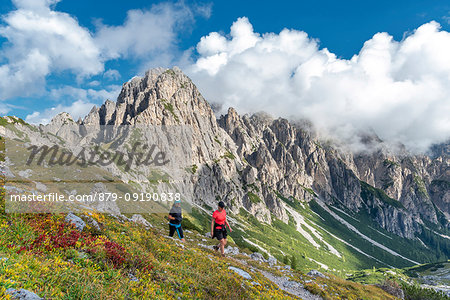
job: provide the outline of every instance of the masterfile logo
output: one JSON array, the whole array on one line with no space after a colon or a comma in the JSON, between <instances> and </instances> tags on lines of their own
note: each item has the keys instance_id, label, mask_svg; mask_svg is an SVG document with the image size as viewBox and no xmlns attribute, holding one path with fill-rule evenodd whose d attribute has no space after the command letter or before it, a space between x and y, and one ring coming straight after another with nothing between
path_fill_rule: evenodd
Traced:
<instances>
[{"instance_id":1,"label":"masterfile logo","mask_svg":"<svg viewBox=\"0 0 450 300\"><path fill-rule=\"evenodd\" d=\"M6 208L8 212L67 212L76 210L93 208L99 211L130 213L167 212L171 202L182 199L184 204L192 200L192 163L191 159L192 145L192 132L190 126L152 126L142 125L102 126L86 126L72 122L62 126L58 131L34 130L19 132L14 127L6 127L5 157L4 166L6 176L7 198Z\"/></svg>"}]
</instances>

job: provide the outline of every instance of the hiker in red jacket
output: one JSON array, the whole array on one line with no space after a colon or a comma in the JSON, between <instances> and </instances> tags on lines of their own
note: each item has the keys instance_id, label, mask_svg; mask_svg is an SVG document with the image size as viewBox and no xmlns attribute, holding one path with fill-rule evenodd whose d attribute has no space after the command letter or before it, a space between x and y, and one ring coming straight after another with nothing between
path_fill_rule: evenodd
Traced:
<instances>
[{"instance_id":1,"label":"hiker in red jacket","mask_svg":"<svg viewBox=\"0 0 450 300\"><path fill-rule=\"evenodd\" d=\"M213 213L211 225L211 237L219 239L219 244L213 248L216 250L220 249L222 256L224 256L224 248L227 243L227 234L226 225L230 230L231 234L232 230L227 220L226 216L226 212L224 208L225 206L224 202L220 201L218 204L218 209Z\"/></svg>"}]
</instances>

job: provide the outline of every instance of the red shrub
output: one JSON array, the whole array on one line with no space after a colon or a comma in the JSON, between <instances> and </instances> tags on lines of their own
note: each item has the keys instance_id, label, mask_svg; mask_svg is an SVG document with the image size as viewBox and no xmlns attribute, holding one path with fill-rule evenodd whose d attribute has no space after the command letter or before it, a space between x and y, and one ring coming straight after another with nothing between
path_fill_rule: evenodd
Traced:
<instances>
[{"instance_id":1,"label":"red shrub","mask_svg":"<svg viewBox=\"0 0 450 300\"><path fill-rule=\"evenodd\" d=\"M128 256L124 248L120 245L114 242L107 241L104 245L107 258L112 262L115 267L121 266L124 262L126 257Z\"/></svg>"}]
</instances>

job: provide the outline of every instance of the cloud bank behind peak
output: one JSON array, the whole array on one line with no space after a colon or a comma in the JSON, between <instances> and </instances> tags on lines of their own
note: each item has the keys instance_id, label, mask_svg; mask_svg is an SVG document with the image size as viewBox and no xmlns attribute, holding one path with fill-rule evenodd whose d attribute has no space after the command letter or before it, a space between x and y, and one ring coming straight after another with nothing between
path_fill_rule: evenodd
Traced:
<instances>
[{"instance_id":1,"label":"cloud bank behind peak","mask_svg":"<svg viewBox=\"0 0 450 300\"><path fill-rule=\"evenodd\" d=\"M365 43L360 52L348 60L339 58L325 48L320 49L318 41L311 38L303 31L285 29L279 33L256 33L248 19L244 17L234 22L228 35L214 32L202 37L196 48L199 56L186 70L209 101L220 103L224 109L234 107L241 113L265 111L273 115L295 119L309 119L324 138L335 138L357 150L364 148L360 138L366 132L375 133L388 144L402 143L411 151L424 152L433 144L447 141L450 137L450 33L442 30L437 22L426 23L400 41L396 41L387 33L378 33Z\"/></svg>"}]
</instances>

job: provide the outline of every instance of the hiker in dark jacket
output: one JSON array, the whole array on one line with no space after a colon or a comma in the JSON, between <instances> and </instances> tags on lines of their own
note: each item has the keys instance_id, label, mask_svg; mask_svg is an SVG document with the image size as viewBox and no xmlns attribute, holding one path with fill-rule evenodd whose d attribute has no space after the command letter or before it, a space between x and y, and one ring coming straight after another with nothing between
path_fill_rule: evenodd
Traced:
<instances>
[{"instance_id":1,"label":"hiker in dark jacket","mask_svg":"<svg viewBox=\"0 0 450 300\"><path fill-rule=\"evenodd\" d=\"M185 241L182 228L181 225L182 217L181 202L180 200L176 200L173 205L170 211L168 216L169 222L169 237L173 237L174 233L177 232L177 234L181 241Z\"/></svg>"}]
</instances>

